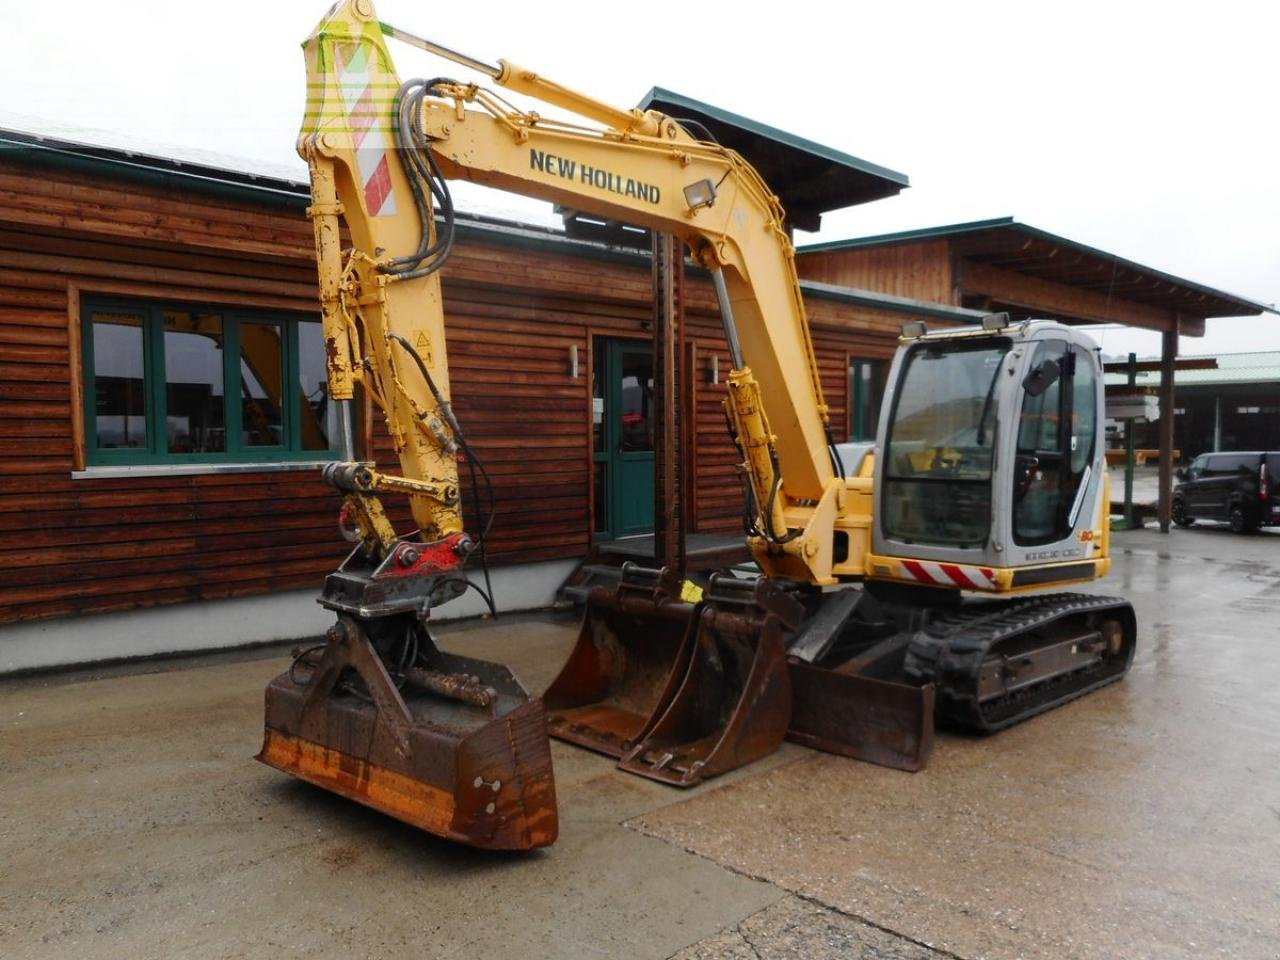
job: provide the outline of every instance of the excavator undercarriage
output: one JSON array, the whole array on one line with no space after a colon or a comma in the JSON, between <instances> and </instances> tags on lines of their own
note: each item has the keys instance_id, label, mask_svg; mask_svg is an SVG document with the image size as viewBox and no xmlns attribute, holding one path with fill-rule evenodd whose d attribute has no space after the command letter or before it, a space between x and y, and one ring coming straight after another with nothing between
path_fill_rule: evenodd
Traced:
<instances>
[{"instance_id":1,"label":"excavator undercarriage","mask_svg":"<svg viewBox=\"0 0 1280 960\"><path fill-rule=\"evenodd\" d=\"M935 616L911 637L904 662L904 674L914 682L936 684L938 691L938 718L951 727L990 734L1120 679L1131 665L1135 650L1136 622L1132 606L1122 599L1066 593L1030 597L1015 601L976 601Z\"/></svg>"}]
</instances>

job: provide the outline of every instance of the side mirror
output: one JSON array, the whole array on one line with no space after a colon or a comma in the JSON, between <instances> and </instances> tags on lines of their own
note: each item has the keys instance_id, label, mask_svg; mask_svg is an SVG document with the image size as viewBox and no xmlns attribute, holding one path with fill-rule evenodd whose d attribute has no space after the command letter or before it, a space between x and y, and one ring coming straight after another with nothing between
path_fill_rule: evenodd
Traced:
<instances>
[{"instance_id":1,"label":"side mirror","mask_svg":"<svg viewBox=\"0 0 1280 960\"><path fill-rule=\"evenodd\" d=\"M1054 383L1061 377L1061 369L1058 363L1051 359L1046 359L1037 365L1027 374L1022 383L1024 389L1029 396L1037 397L1041 395Z\"/></svg>"},{"instance_id":2,"label":"side mirror","mask_svg":"<svg viewBox=\"0 0 1280 960\"><path fill-rule=\"evenodd\" d=\"M1189 474L1187 468L1181 467L1176 470L1175 475L1179 481L1184 482L1188 480Z\"/></svg>"}]
</instances>

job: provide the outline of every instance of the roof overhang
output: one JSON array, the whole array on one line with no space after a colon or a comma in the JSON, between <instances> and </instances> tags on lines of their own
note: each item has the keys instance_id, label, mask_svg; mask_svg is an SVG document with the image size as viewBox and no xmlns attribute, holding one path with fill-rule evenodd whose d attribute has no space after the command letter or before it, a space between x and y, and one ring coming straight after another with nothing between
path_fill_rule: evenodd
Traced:
<instances>
[{"instance_id":1,"label":"roof overhang","mask_svg":"<svg viewBox=\"0 0 1280 960\"><path fill-rule=\"evenodd\" d=\"M819 229L823 213L894 196L909 186L909 177L898 172L661 87L653 87L638 104L639 109L657 111L683 124L696 138L713 140L738 152L750 162L779 199L786 212L788 227L813 232ZM649 231L603 220L561 208L567 232L573 235L627 246L648 247Z\"/></svg>"},{"instance_id":2,"label":"roof overhang","mask_svg":"<svg viewBox=\"0 0 1280 960\"><path fill-rule=\"evenodd\" d=\"M696 137L708 132L718 142L737 151L752 164L781 201L791 226L806 231L818 231L822 213L893 196L909 186L909 178L901 173L661 87L653 87L639 103L638 108L658 111L684 124Z\"/></svg>"},{"instance_id":3,"label":"roof overhang","mask_svg":"<svg viewBox=\"0 0 1280 960\"><path fill-rule=\"evenodd\" d=\"M984 287L992 299L983 308L995 310L1024 307L1019 299L1031 301L1050 284L1079 292L1077 299L1063 298L1062 319L1077 322L1126 322L1157 329L1182 327L1181 333L1202 333L1204 318L1251 316L1276 309L1118 256L1005 217L803 246L798 254L884 247L946 239L957 267L961 289L967 294L980 294ZM1110 307L1119 313L1123 304L1133 316L1109 315ZM1072 315L1070 303L1077 303L1077 312Z\"/></svg>"}]
</instances>

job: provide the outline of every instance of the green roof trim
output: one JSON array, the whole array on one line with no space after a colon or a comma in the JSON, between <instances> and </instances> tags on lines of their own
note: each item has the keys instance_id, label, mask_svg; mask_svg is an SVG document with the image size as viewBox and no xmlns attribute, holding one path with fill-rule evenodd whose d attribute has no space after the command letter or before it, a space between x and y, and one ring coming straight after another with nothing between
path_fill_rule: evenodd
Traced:
<instances>
[{"instance_id":1,"label":"green roof trim","mask_svg":"<svg viewBox=\"0 0 1280 960\"><path fill-rule=\"evenodd\" d=\"M725 124L737 127L754 134L820 157L858 172L881 178L904 188L910 185L907 175L870 162L827 146L663 88L655 85L638 104L639 109L648 109L655 101L669 104L710 117Z\"/></svg>"},{"instance_id":2,"label":"green roof trim","mask_svg":"<svg viewBox=\"0 0 1280 960\"><path fill-rule=\"evenodd\" d=\"M1148 275L1247 308L1243 314L1280 313L1280 309L1170 274L1102 250L1017 221L1013 216L997 218L890 233L844 240L807 244L797 248L797 256L809 253L859 249L957 236L993 230L1007 230L1038 239L1072 250L1114 262L1118 266Z\"/></svg>"},{"instance_id":3,"label":"green roof trim","mask_svg":"<svg viewBox=\"0 0 1280 960\"><path fill-rule=\"evenodd\" d=\"M802 292L827 299L864 307L902 313L918 317L927 317L961 323L979 323L987 313L983 311L925 301L863 289L843 287L810 280L800 280Z\"/></svg>"},{"instance_id":4,"label":"green roof trim","mask_svg":"<svg viewBox=\"0 0 1280 960\"><path fill-rule=\"evenodd\" d=\"M238 172L192 162L181 161L139 153L135 154L115 148L83 144L0 129L0 159L15 159L75 171L107 173L132 182L190 189L210 195L282 206L302 210L310 203L310 189L307 183Z\"/></svg>"},{"instance_id":5,"label":"green roof trim","mask_svg":"<svg viewBox=\"0 0 1280 960\"><path fill-rule=\"evenodd\" d=\"M1204 357L1218 360L1218 369L1197 369L1175 370L1174 381L1178 387L1276 383L1280 381L1280 351L1262 351L1257 352L1208 355ZM1140 371L1135 376L1135 387L1154 387L1159 385L1161 374L1157 371ZM1105 374L1106 386L1123 386L1128 384L1128 375L1122 371ZM1200 357L1181 357L1178 359L1200 359Z\"/></svg>"},{"instance_id":6,"label":"green roof trim","mask_svg":"<svg viewBox=\"0 0 1280 960\"><path fill-rule=\"evenodd\" d=\"M796 254L863 248L954 236L996 228L1016 225L1015 218L1008 216L977 221L910 230L842 240L820 242L798 246Z\"/></svg>"}]
</instances>

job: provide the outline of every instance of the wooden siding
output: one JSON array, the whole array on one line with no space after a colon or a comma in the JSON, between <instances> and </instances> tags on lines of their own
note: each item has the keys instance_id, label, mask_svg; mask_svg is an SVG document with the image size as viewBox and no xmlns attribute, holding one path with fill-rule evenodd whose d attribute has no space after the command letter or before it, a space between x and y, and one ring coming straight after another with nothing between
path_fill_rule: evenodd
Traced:
<instances>
[{"instance_id":1,"label":"wooden siding","mask_svg":"<svg viewBox=\"0 0 1280 960\"><path fill-rule=\"evenodd\" d=\"M872 248L860 248L802 253L796 259L801 278L835 285L884 293L931 302L953 305L959 304L955 290L950 247L947 240L941 239Z\"/></svg>"},{"instance_id":2,"label":"wooden siding","mask_svg":"<svg viewBox=\"0 0 1280 960\"><path fill-rule=\"evenodd\" d=\"M310 264L309 225L278 214L202 197L2 163L0 175L0 622L245 595L318 584L343 551L334 536L337 500L317 483L313 470L254 474L71 479L84 454L76 446L79 403L78 297L93 292L315 312L314 269Z\"/></svg>"},{"instance_id":3,"label":"wooden siding","mask_svg":"<svg viewBox=\"0 0 1280 960\"><path fill-rule=\"evenodd\" d=\"M301 214L167 188L0 163L0 622L109 611L318 586L346 549L336 535L337 500L312 470L183 476L74 479L79 345L74 342L79 296L96 292L315 312L311 230ZM569 347L590 359L592 337L649 337L650 273L647 262L569 252L496 238L459 241L445 279L447 343L455 408L493 480L498 507L489 547L490 560L507 563L582 556L590 545L590 368L570 376ZM718 354L723 375L727 356L709 282L690 276L687 293L688 337L696 346L696 529L730 533L740 531L741 488L721 409L725 386L708 383L706 359ZM848 358L890 355L902 319L817 298L809 304L820 365L837 437L844 437ZM383 464L393 462L381 428L374 428L374 453Z\"/></svg>"}]
</instances>

